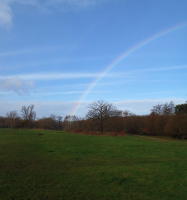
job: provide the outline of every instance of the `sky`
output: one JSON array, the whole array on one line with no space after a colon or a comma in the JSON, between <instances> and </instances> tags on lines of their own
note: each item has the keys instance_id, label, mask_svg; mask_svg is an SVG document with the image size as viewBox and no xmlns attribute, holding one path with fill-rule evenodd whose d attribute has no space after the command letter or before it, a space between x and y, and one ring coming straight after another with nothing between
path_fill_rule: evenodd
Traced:
<instances>
[{"instance_id":1,"label":"sky","mask_svg":"<svg viewBox=\"0 0 187 200\"><path fill-rule=\"evenodd\" d=\"M187 0L181 0L83 0L0 0L0 115L4 115L9 111L15 110L19 111L22 105L34 104L38 117L48 116L51 114L84 116L90 103L99 100L103 100L112 103L122 110L128 110L136 114L148 114L153 105L172 101L176 104L183 103L187 100L187 26Z\"/></svg>"}]
</instances>

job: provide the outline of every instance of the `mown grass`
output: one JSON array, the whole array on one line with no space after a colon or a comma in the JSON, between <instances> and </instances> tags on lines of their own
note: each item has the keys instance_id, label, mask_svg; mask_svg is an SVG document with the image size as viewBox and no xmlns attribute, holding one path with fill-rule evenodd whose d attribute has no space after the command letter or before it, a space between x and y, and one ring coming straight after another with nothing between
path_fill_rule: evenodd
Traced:
<instances>
[{"instance_id":1,"label":"mown grass","mask_svg":"<svg viewBox=\"0 0 187 200\"><path fill-rule=\"evenodd\" d=\"M185 200L187 196L187 142L174 140L149 139L149 137L128 136L120 137L95 136L79 135L53 131L31 130L22 130L0 129L0 200L100 200Z\"/></svg>"}]
</instances>

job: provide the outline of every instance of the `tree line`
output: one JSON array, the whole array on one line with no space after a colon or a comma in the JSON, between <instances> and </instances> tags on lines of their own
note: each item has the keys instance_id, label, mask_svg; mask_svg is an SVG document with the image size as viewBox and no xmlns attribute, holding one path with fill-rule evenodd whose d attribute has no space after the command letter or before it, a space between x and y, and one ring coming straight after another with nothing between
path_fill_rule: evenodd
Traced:
<instances>
[{"instance_id":1,"label":"tree line","mask_svg":"<svg viewBox=\"0 0 187 200\"><path fill-rule=\"evenodd\" d=\"M0 128L30 128L47 129L62 130L80 133L95 134L123 135L128 134L154 135L157 136L171 136L173 137L187 139L187 102L183 104L177 105L175 106L173 102L162 104L155 105L151 110L150 114L142 116L134 114L128 111L123 111L116 108L113 104L103 101L98 101L89 105L87 114L84 118L80 118L76 116L65 116L65 117L53 115L46 117L38 119L36 117L36 113L34 110L34 105L22 106L19 115L17 111L12 111L7 113L6 117L0 117Z\"/></svg>"}]
</instances>

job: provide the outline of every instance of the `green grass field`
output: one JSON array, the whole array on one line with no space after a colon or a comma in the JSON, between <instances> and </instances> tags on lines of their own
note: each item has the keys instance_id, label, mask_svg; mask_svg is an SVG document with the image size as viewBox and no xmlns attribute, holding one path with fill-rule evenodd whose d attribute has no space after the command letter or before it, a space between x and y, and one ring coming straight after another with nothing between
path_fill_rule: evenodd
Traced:
<instances>
[{"instance_id":1,"label":"green grass field","mask_svg":"<svg viewBox=\"0 0 187 200\"><path fill-rule=\"evenodd\" d=\"M147 137L133 136L116 137L79 135L53 131L29 130L22 130L0 129L0 200L185 200L187 197L187 141L181 141Z\"/></svg>"}]
</instances>

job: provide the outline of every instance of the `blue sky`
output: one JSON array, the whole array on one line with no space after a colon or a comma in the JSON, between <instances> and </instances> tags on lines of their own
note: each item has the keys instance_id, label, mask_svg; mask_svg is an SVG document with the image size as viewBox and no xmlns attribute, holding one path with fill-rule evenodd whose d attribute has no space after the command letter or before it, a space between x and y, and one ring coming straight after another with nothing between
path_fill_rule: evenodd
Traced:
<instances>
[{"instance_id":1,"label":"blue sky","mask_svg":"<svg viewBox=\"0 0 187 200\"><path fill-rule=\"evenodd\" d=\"M120 109L126 109L138 114L147 114L153 105L172 100L176 103L183 103L187 98L187 92L186 88L187 82L187 0L181 0L104 0L0 0L0 103L1 107L0 116L11 110L18 110L22 105L35 104L38 116L54 114L62 115L71 114L83 115L86 111L88 104L93 101L102 99L113 103ZM134 46L133 52L116 63L114 61ZM138 44L150 38L153 38L144 45L136 48ZM114 62L110 70L105 70Z\"/></svg>"}]
</instances>

